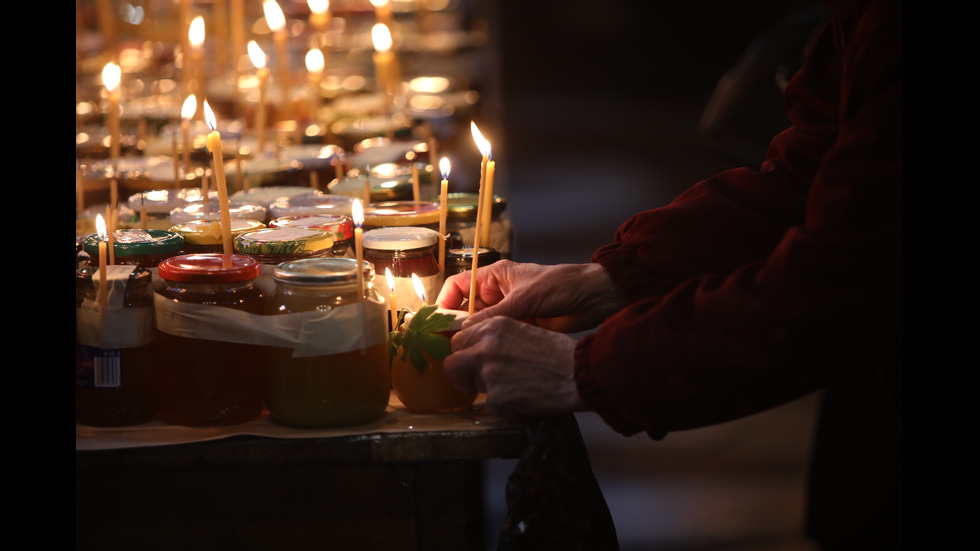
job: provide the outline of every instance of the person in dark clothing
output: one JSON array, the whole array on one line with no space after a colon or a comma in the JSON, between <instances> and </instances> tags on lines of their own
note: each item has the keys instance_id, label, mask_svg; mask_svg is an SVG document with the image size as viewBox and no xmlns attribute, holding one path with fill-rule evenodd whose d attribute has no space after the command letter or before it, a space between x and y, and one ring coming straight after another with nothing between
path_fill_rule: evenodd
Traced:
<instances>
[{"instance_id":1,"label":"person in dark clothing","mask_svg":"<svg viewBox=\"0 0 980 551\"><path fill-rule=\"evenodd\" d=\"M437 302L444 308L459 308L472 298L478 310L452 340L452 353L445 361L447 373L458 387L486 392L488 404L501 415L534 417L593 410L616 431L628 435L644 432L658 440L675 431L729 421L771 408L820 390L825 391L812 465L808 531L824 549L897 549L901 547L902 481L902 135L903 119L902 2L885 0L828 1L834 16L783 94L792 126L773 138L761 169L735 168L698 183L666 206L637 214L620 227L613 242L595 252L590 264L545 266L502 261L477 271L478 294L469 298L469 272L448 278ZM595 329L577 340L568 334Z\"/></svg>"}]
</instances>

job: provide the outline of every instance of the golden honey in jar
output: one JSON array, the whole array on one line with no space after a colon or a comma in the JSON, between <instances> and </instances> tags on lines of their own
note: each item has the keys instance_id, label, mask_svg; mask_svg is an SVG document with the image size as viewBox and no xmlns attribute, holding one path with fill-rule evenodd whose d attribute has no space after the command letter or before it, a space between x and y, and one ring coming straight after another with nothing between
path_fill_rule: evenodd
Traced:
<instances>
[{"instance_id":1,"label":"golden honey in jar","mask_svg":"<svg viewBox=\"0 0 980 551\"><path fill-rule=\"evenodd\" d=\"M398 307L414 311L426 304L426 299L434 300L442 286L443 280L438 261L438 232L427 228L413 227L391 227L365 231L362 238L364 259L372 263L377 274L383 274L387 268L393 276L394 294ZM413 274L419 278L426 297L419 296L412 278Z\"/></svg>"},{"instance_id":2,"label":"golden honey in jar","mask_svg":"<svg viewBox=\"0 0 980 551\"><path fill-rule=\"evenodd\" d=\"M153 416L153 379L154 357L152 347L153 304L150 286L152 274L148 269L135 266L114 265L106 267L107 300L103 306L99 301L100 273L97 267L83 267L76 270L76 370L75 399L76 423L104 427L127 426L150 421Z\"/></svg>"},{"instance_id":3,"label":"golden honey in jar","mask_svg":"<svg viewBox=\"0 0 980 551\"><path fill-rule=\"evenodd\" d=\"M160 263L157 270L162 283L154 289L156 329L154 343L157 365L155 381L157 407L160 418L169 423L190 426L218 426L238 424L255 419L262 413L264 402L264 346L257 344L251 327L255 324L253 316L261 316L266 295L256 283L263 265L250 257L221 254L193 254L173 257Z\"/></svg>"},{"instance_id":4,"label":"golden honey in jar","mask_svg":"<svg viewBox=\"0 0 980 551\"><path fill-rule=\"evenodd\" d=\"M387 325L384 302L373 287L374 271L368 262L361 263L363 285L358 287L356 260L345 258L312 258L280 263L272 273L276 286L266 303L266 315L281 317L274 322L288 334L294 335L292 345L271 347L268 351L266 401L272 420L283 425L299 427L333 427L359 424L373 421L383 416L388 405L390 386L387 345Z\"/></svg>"}]
</instances>

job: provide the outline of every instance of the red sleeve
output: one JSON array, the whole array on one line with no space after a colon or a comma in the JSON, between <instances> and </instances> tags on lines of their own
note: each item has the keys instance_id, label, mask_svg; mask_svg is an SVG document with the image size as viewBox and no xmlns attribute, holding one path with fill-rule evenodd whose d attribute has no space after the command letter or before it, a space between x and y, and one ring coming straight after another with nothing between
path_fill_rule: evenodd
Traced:
<instances>
[{"instance_id":1,"label":"red sleeve","mask_svg":"<svg viewBox=\"0 0 980 551\"><path fill-rule=\"evenodd\" d=\"M860 10L835 18L813 49L806 64L786 89L786 107L794 126L773 139L767 160L759 171L731 170L695 185L668 206L639 214L620 227L614 242L596 252L594 258L634 302L580 342L576 352L576 379L581 397L613 427L626 434L645 431L657 438L670 431L730 420L792 400L868 366L885 362L900 354L901 300L902 107L902 3L872 0Z\"/></svg>"}]
</instances>

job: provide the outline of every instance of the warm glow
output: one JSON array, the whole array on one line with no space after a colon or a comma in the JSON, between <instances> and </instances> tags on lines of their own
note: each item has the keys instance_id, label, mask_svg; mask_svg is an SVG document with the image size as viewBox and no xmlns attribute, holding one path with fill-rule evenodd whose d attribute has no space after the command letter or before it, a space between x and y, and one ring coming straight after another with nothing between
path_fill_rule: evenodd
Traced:
<instances>
[{"instance_id":1,"label":"warm glow","mask_svg":"<svg viewBox=\"0 0 980 551\"><path fill-rule=\"evenodd\" d=\"M364 220L363 211L360 199L354 199L352 203L352 219L356 227L361 227Z\"/></svg>"},{"instance_id":2,"label":"warm glow","mask_svg":"<svg viewBox=\"0 0 980 551\"><path fill-rule=\"evenodd\" d=\"M217 127L215 116L208 103L206 99L203 104L204 113L206 122L212 131L216 131Z\"/></svg>"},{"instance_id":3,"label":"warm glow","mask_svg":"<svg viewBox=\"0 0 980 551\"><path fill-rule=\"evenodd\" d=\"M100 240L105 241L108 239L106 224L102 215L98 214L96 218L96 232Z\"/></svg>"},{"instance_id":4,"label":"warm glow","mask_svg":"<svg viewBox=\"0 0 980 551\"><path fill-rule=\"evenodd\" d=\"M190 94L185 100L182 106L181 111L181 115L182 119L187 120L192 119L196 112L197 104L196 96L194 94Z\"/></svg>"},{"instance_id":5,"label":"warm glow","mask_svg":"<svg viewBox=\"0 0 980 551\"><path fill-rule=\"evenodd\" d=\"M448 179L450 172L450 162L447 157L443 157L440 161L439 165L440 169L443 179Z\"/></svg>"},{"instance_id":6,"label":"warm glow","mask_svg":"<svg viewBox=\"0 0 980 551\"><path fill-rule=\"evenodd\" d=\"M322 52L318 49L312 49L307 52L305 59L305 63L308 71L312 73L318 73L323 71L324 65L324 58Z\"/></svg>"},{"instance_id":7,"label":"warm glow","mask_svg":"<svg viewBox=\"0 0 980 551\"><path fill-rule=\"evenodd\" d=\"M491 147L489 142L483 136L474 122L471 121L471 131L475 142L481 154L485 156L489 156Z\"/></svg>"},{"instance_id":8,"label":"warm glow","mask_svg":"<svg viewBox=\"0 0 980 551\"><path fill-rule=\"evenodd\" d=\"M189 27L188 35L188 39L191 45L197 48L201 46L205 39L205 23L202 16L197 16L192 21Z\"/></svg>"},{"instance_id":9,"label":"warm glow","mask_svg":"<svg viewBox=\"0 0 980 551\"><path fill-rule=\"evenodd\" d=\"M409 83L409 88L413 91L423 93L440 93L445 92L449 89L450 83L449 79L444 77L415 77Z\"/></svg>"},{"instance_id":10,"label":"warm glow","mask_svg":"<svg viewBox=\"0 0 980 551\"><path fill-rule=\"evenodd\" d=\"M268 26L272 31L280 31L285 25L285 18L283 13L277 2L274 0L266 0L263 4L264 15Z\"/></svg>"},{"instance_id":11,"label":"warm glow","mask_svg":"<svg viewBox=\"0 0 980 551\"><path fill-rule=\"evenodd\" d=\"M392 40L390 32L387 26L382 23L377 23L372 28L372 39L375 49L379 52L386 52L392 48Z\"/></svg>"},{"instance_id":12,"label":"warm glow","mask_svg":"<svg viewBox=\"0 0 980 551\"><path fill-rule=\"evenodd\" d=\"M329 0L308 0L308 4L310 9L312 13L317 14L321 14L326 13L329 8Z\"/></svg>"},{"instance_id":13,"label":"warm glow","mask_svg":"<svg viewBox=\"0 0 980 551\"><path fill-rule=\"evenodd\" d=\"M103 67L102 76L103 83L109 92L114 92L119 85L121 74L121 70L119 66L114 63L110 62Z\"/></svg>"},{"instance_id":14,"label":"warm glow","mask_svg":"<svg viewBox=\"0 0 980 551\"><path fill-rule=\"evenodd\" d=\"M395 292L395 281L392 273L390 268L386 267L385 270L386 278L389 289L392 294L396 293Z\"/></svg>"},{"instance_id":15,"label":"warm glow","mask_svg":"<svg viewBox=\"0 0 980 551\"><path fill-rule=\"evenodd\" d=\"M261 69L266 66L267 56L258 44L253 40L247 44L248 55L252 63L257 69Z\"/></svg>"},{"instance_id":16,"label":"warm glow","mask_svg":"<svg viewBox=\"0 0 980 551\"><path fill-rule=\"evenodd\" d=\"M427 304L427 298L424 287L420 278L414 273L413 273L411 277L415 291L417 295L422 301L422 302Z\"/></svg>"},{"instance_id":17,"label":"warm glow","mask_svg":"<svg viewBox=\"0 0 980 551\"><path fill-rule=\"evenodd\" d=\"M390 0L370 0L371 4L376 8L379 8L384 6L388 4Z\"/></svg>"}]
</instances>

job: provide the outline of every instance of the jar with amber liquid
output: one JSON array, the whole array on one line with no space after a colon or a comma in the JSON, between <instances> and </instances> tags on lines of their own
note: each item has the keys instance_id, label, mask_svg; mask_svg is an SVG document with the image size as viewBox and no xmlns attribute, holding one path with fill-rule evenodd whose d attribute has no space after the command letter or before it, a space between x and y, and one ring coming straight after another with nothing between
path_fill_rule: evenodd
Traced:
<instances>
[{"instance_id":1,"label":"jar with amber liquid","mask_svg":"<svg viewBox=\"0 0 980 551\"><path fill-rule=\"evenodd\" d=\"M76 423L102 427L130 426L150 421L153 416L153 377L154 359L152 347L153 304L150 287L152 273L146 268L121 265L106 266L107 292L108 299L104 305L99 304L99 268L88 266L76 269L76 371L75 397Z\"/></svg>"},{"instance_id":2,"label":"jar with amber liquid","mask_svg":"<svg viewBox=\"0 0 980 551\"><path fill-rule=\"evenodd\" d=\"M258 344L252 329L255 321L250 315L261 316L266 295L256 283L263 266L252 258L236 255L214 254L193 254L173 257L160 263L157 269L162 283L154 289L156 326L155 347L157 365L155 383L158 414L164 422L188 426L223 426L246 422L261 416L264 404L264 346Z\"/></svg>"},{"instance_id":3,"label":"jar with amber liquid","mask_svg":"<svg viewBox=\"0 0 980 551\"><path fill-rule=\"evenodd\" d=\"M358 286L357 260L345 258L312 258L280 263L272 273L276 287L267 300L265 314L284 317L274 321L290 337L291 345L270 347L267 354L267 370L266 403L273 421L287 426L317 428L356 425L377 420L385 414L390 395L385 304L373 287L374 269L368 262L361 263L363 285Z\"/></svg>"}]
</instances>

